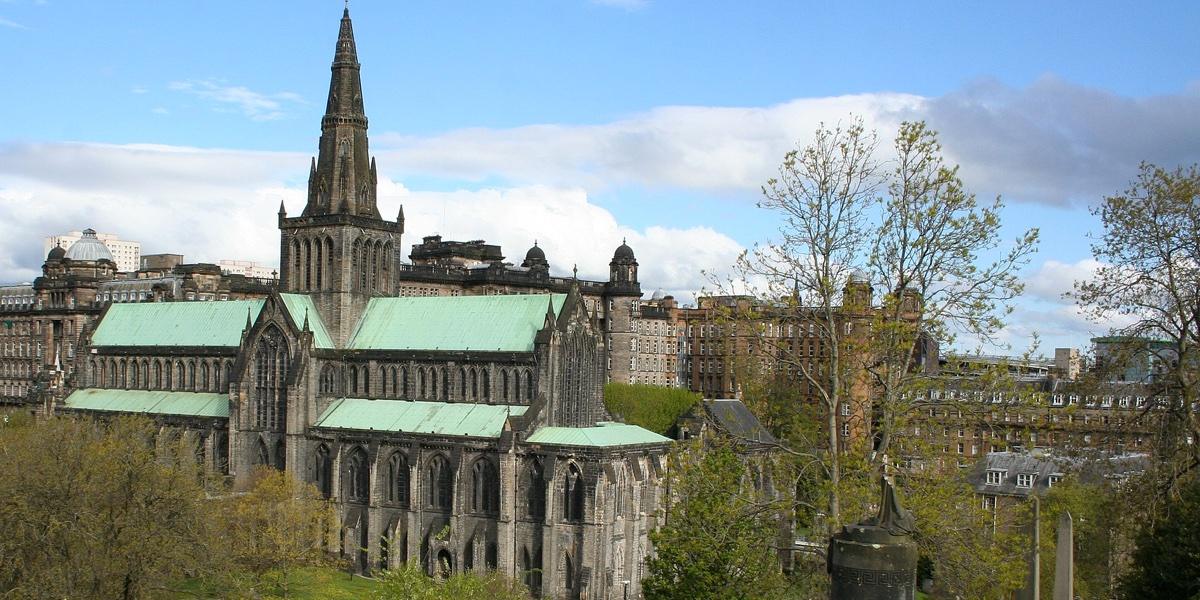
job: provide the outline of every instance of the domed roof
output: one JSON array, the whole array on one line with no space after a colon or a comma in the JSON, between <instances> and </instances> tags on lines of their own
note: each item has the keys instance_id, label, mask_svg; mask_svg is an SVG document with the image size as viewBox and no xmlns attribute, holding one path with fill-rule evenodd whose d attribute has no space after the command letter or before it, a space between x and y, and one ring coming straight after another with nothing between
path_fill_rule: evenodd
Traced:
<instances>
[{"instance_id":1,"label":"domed roof","mask_svg":"<svg viewBox=\"0 0 1200 600\"><path fill-rule=\"evenodd\" d=\"M613 258L614 261L619 260L627 260L631 261L636 259L633 250L624 242L618 247L614 253Z\"/></svg>"},{"instance_id":2,"label":"domed roof","mask_svg":"<svg viewBox=\"0 0 1200 600\"><path fill-rule=\"evenodd\" d=\"M109 250L96 236L95 230L89 228L84 230L81 239L72 244L70 248L66 251L65 258L78 261L92 261L103 260L114 261L112 254Z\"/></svg>"},{"instance_id":3,"label":"domed roof","mask_svg":"<svg viewBox=\"0 0 1200 600\"><path fill-rule=\"evenodd\" d=\"M654 291L651 297L651 300L663 300L666 296L664 289L659 288Z\"/></svg>"},{"instance_id":4,"label":"domed roof","mask_svg":"<svg viewBox=\"0 0 1200 600\"><path fill-rule=\"evenodd\" d=\"M47 256L47 260L60 260L66 256L66 250L61 247L61 245L57 245L52 249L51 249Z\"/></svg>"},{"instance_id":5,"label":"domed roof","mask_svg":"<svg viewBox=\"0 0 1200 600\"><path fill-rule=\"evenodd\" d=\"M529 249L525 256L526 262L535 260L542 261L546 260L546 256L543 250L535 242L534 246Z\"/></svg>"},{"instance_id":6,"label":"domed roof","mask_svg":"<svg viewBox=\"0 0 1200 600\"><path fill-rule=\"evenodd\" d=\"M849 277L849 283L870 283L869 277L867 273L863 270L859 269L854 269Z\"/></svg>"}]
</instances>

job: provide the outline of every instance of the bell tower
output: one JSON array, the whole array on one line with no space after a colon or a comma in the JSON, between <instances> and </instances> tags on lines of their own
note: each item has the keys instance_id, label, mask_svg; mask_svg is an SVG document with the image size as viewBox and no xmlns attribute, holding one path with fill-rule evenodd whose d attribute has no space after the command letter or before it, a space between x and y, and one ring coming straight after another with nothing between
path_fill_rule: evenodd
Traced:
<instances>
[{"instance_id":1,"label":"bell tower","mask_svg":"<svg viewBox=\"0 0 1200 600\"><path fill-rule=\"evenodd\" d=\"M307 202L300 216L289 218L281 203L278 219L281 236L281 291L311 295L336 344L340 346L346 343L369 299L374 296L391 296L396 294L396 272L399 266L404 225L402 208L395 221L383 220L377 206L377 173L374 159L370 155L360 73L351 19L347 7L342 17L332 65L326 111L322 119L318 155L310 163Z\"/></svg>"}]
</instances>

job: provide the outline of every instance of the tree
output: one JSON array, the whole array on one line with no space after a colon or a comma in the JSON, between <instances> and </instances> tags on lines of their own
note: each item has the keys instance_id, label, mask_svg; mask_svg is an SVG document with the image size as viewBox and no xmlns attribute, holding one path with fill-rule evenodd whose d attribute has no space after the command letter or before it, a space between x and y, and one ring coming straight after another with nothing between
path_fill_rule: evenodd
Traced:
<instances>
[{"instance_id":1,"label":"tree","mask_svg":"<svg viewBox=\"0 0 1200 600\"><path fill-rule=\"evenodd\" d=\"M1077 282L1073 296L1095 321L1108 324L1116 317L1133 321L1115 331L1127 340L1117 359L1152 360L1164 369L1150 383L1153 393L1171 398L1168 407L1148 406L1147 410L1166 411L1170 436L1157 448L1166 468L1157 496L1165 498L1178 481L1200 464L1200 412L1194 410L1200 400L1200 198L1200 168L1194 166L1169 170L1143 163L1137 177L1124 192L1106 198L1092 211L1100 218L1105 231L1092 246L1092 254L1102 265L1090 280Z\"/></svg>"},{"instance_id":2,"label":"tree","mask_svg":"<svg viewBox=\"0 0 1200 600\"><path fill-rule=\"evenodd\" d=\"M1130 571L1120 584L1123 597L1131 599L1160 598L1194 599L1200 597L1200 528L1200 482L1192 481L1183 487L1178 497L1168 502L1161 518L1138 533Z\"/></svg>"},{"instance_id":3,"label":"tree","mask_svg":"<svg viewBox=\"0 0 1200 600\"><path fill-rule=\"evenodd\" d=\"M138 418L120 418L107 422L62 417L33 422L13 420L0 428L0 596L27 598L140 598L162 591L181 577L205 572L209 556L216 554L212 543L211 514L195 471L179 465L179 459L190 459L191 451L176 453L176 445L155 441L160 432L149 421Z\"/></svg>"},{"instance_id":4,"label":"tree","mask_svg":"<svg viewBox=\"0 0 1200 600\"><path fill-rule=\"evenodd\" d=\"M490 572L482 575L473 573L457 573L452 575L443 582L432 579L421 570L418 564L409 564L405 566L387 571L379 575L380 589L372 597L376 600L528 600L532 597L521 584L511 580L496 572Z\"/></svg>"},{"instance_id":5,"label":"tree","mask_svg":"<svg viewBox=\"0 0 1200 600\"><path fill-rule=\"evenodd\" d=\"M685 389L637 384L628 384L609 382L604 385L604 400L606 409L615 417L629 424L637 425L665 436L670 434L677 421L700 401L700 395Z\"/></svg>"},{"instance_id":6,"label":"tree","mask_svg":"<svg viewBox=\"0 0 1200 600\"><path fill-rule=\"evenodd\" d=\"M289 592L290 577L295 568L328 565L330 560L326 552L327 541L334 526L332 508L313 485L296 479L290 473L259 466L253 475L251 488L245 494L230 496L221 500L221 526L232 576L237 579L242 575L249 575L248 579L239 583L255 588L266 586L274 588L285 597Z\"/></svg>"},{"instance_id":7,"label":"tree","mask_svg":"<svg viewBox=\"0 0 1200 600\"><path fill-rule=\"evenodd\" d=\"M761 599L778 597L784 584L775 548L779 529L778 517L780 506L751 483L752 477L732 446L719 440L710 440L707 446L697 440L678 444L670 456L668 487L669 503L662 517L662 526L650 534L656 553L648 562L646 576L642 582L644 596L650 600L686 599L691 600Z\"/></svg>"},{"instance_id":8,"label":"tree","mask_svg":"<svg viewBox=\"0 0 1200 600\"><path fill-rule=\"evenodd\" d=\"M780 215L777 238L742 255L731 278L716 283L725 293L749 293L752 300L733 302L723 316L726 338L725 353L748 403L781 441L780 449L792 458L799 521L831 532L867 513L881 469L895 468L900 480L920 474L907 465L936 467L939 451L903 437L930 402L932 345L950 346L963 334L979 343L993 342L1022 286L1016 275L1036 250L1038 231L1030 229L1009 242L1000 237L1002 201L982 205L963 186L956 167L945 164L935 133L921 123L902 123L895 139L888 173L875 160L875 138L856 120L847 127L819 128L811 145L787 154L777 177L767 183L760 206ZM950 522L975 504L951 468L945 480L924 479L913 504L930 504L923 548L946 559L938 568L943 577L960 581L964 594L980 581L966 576L971 571L999 573L1012 552L987 553L978 564L948 558L941 548L984 546L990 537L954 540L937 534L957 532L962 523ZM982 410L976 403L955 404L965 412Z\"/></svg>"}]
</instances>

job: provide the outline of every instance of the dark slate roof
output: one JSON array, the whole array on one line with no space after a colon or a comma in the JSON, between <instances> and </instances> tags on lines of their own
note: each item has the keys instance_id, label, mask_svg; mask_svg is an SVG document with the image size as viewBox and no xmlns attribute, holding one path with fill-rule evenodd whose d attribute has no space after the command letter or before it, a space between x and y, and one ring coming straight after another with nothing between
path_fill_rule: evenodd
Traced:
<instances>
[{"instance_id":1,"label":"dark slate roof","mask_svg":"<svg viewBox=\"0 0 1200 600\"><path fill-rule=\"evenodd\" d=\"M776 443L776 439L769 433L757 418L740 400L732 399L712 399L703 401L704 409L712 419L719 427L735 437L765 443Z\"/></svg>"},{"instance_id":2,"label":"dark slate roof","mask_svg":"<svg viewBox=\"0 0 1200 600\"><path fill-rule=\"evenodd\" d=\"M1050 487L1049 480L1051 475L1072 475L1089 482L1096 482L1107 478L1122 477L1144 470L1149 462L1146 454L1099 454L1072 456L1053 455L1043 451L1028 452L991 452L978 462L967 478L977 492L990 495L1027 496L1034 492L1041 495ZM1034 474L1035 478L1032 487L1017 487L1019 474ZM1003 471L999 485L987 484L988 471Z\"/></svg>"}]
</instances>

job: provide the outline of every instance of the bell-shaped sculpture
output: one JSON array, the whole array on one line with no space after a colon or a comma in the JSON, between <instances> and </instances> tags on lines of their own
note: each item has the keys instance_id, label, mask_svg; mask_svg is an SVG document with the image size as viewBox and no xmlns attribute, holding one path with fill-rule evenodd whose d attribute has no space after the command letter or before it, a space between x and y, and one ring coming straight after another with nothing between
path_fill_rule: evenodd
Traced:
<instances>
[{"instance_id":1,"label":"bell-shaped sculpture","mask_svg":"<svg viewBox=\"0 0 1200 600\"><path fill-rule=\"evenodd\" d=\"M886 475L881 480L881 493L878 516L868 518L856 525L846 526L830 540L827 563L831 577L830 600L915 600L918 550L911 536L915 528L915 520L911 512L901 506L893 484Z\"/></svg>"}]
</instances>

